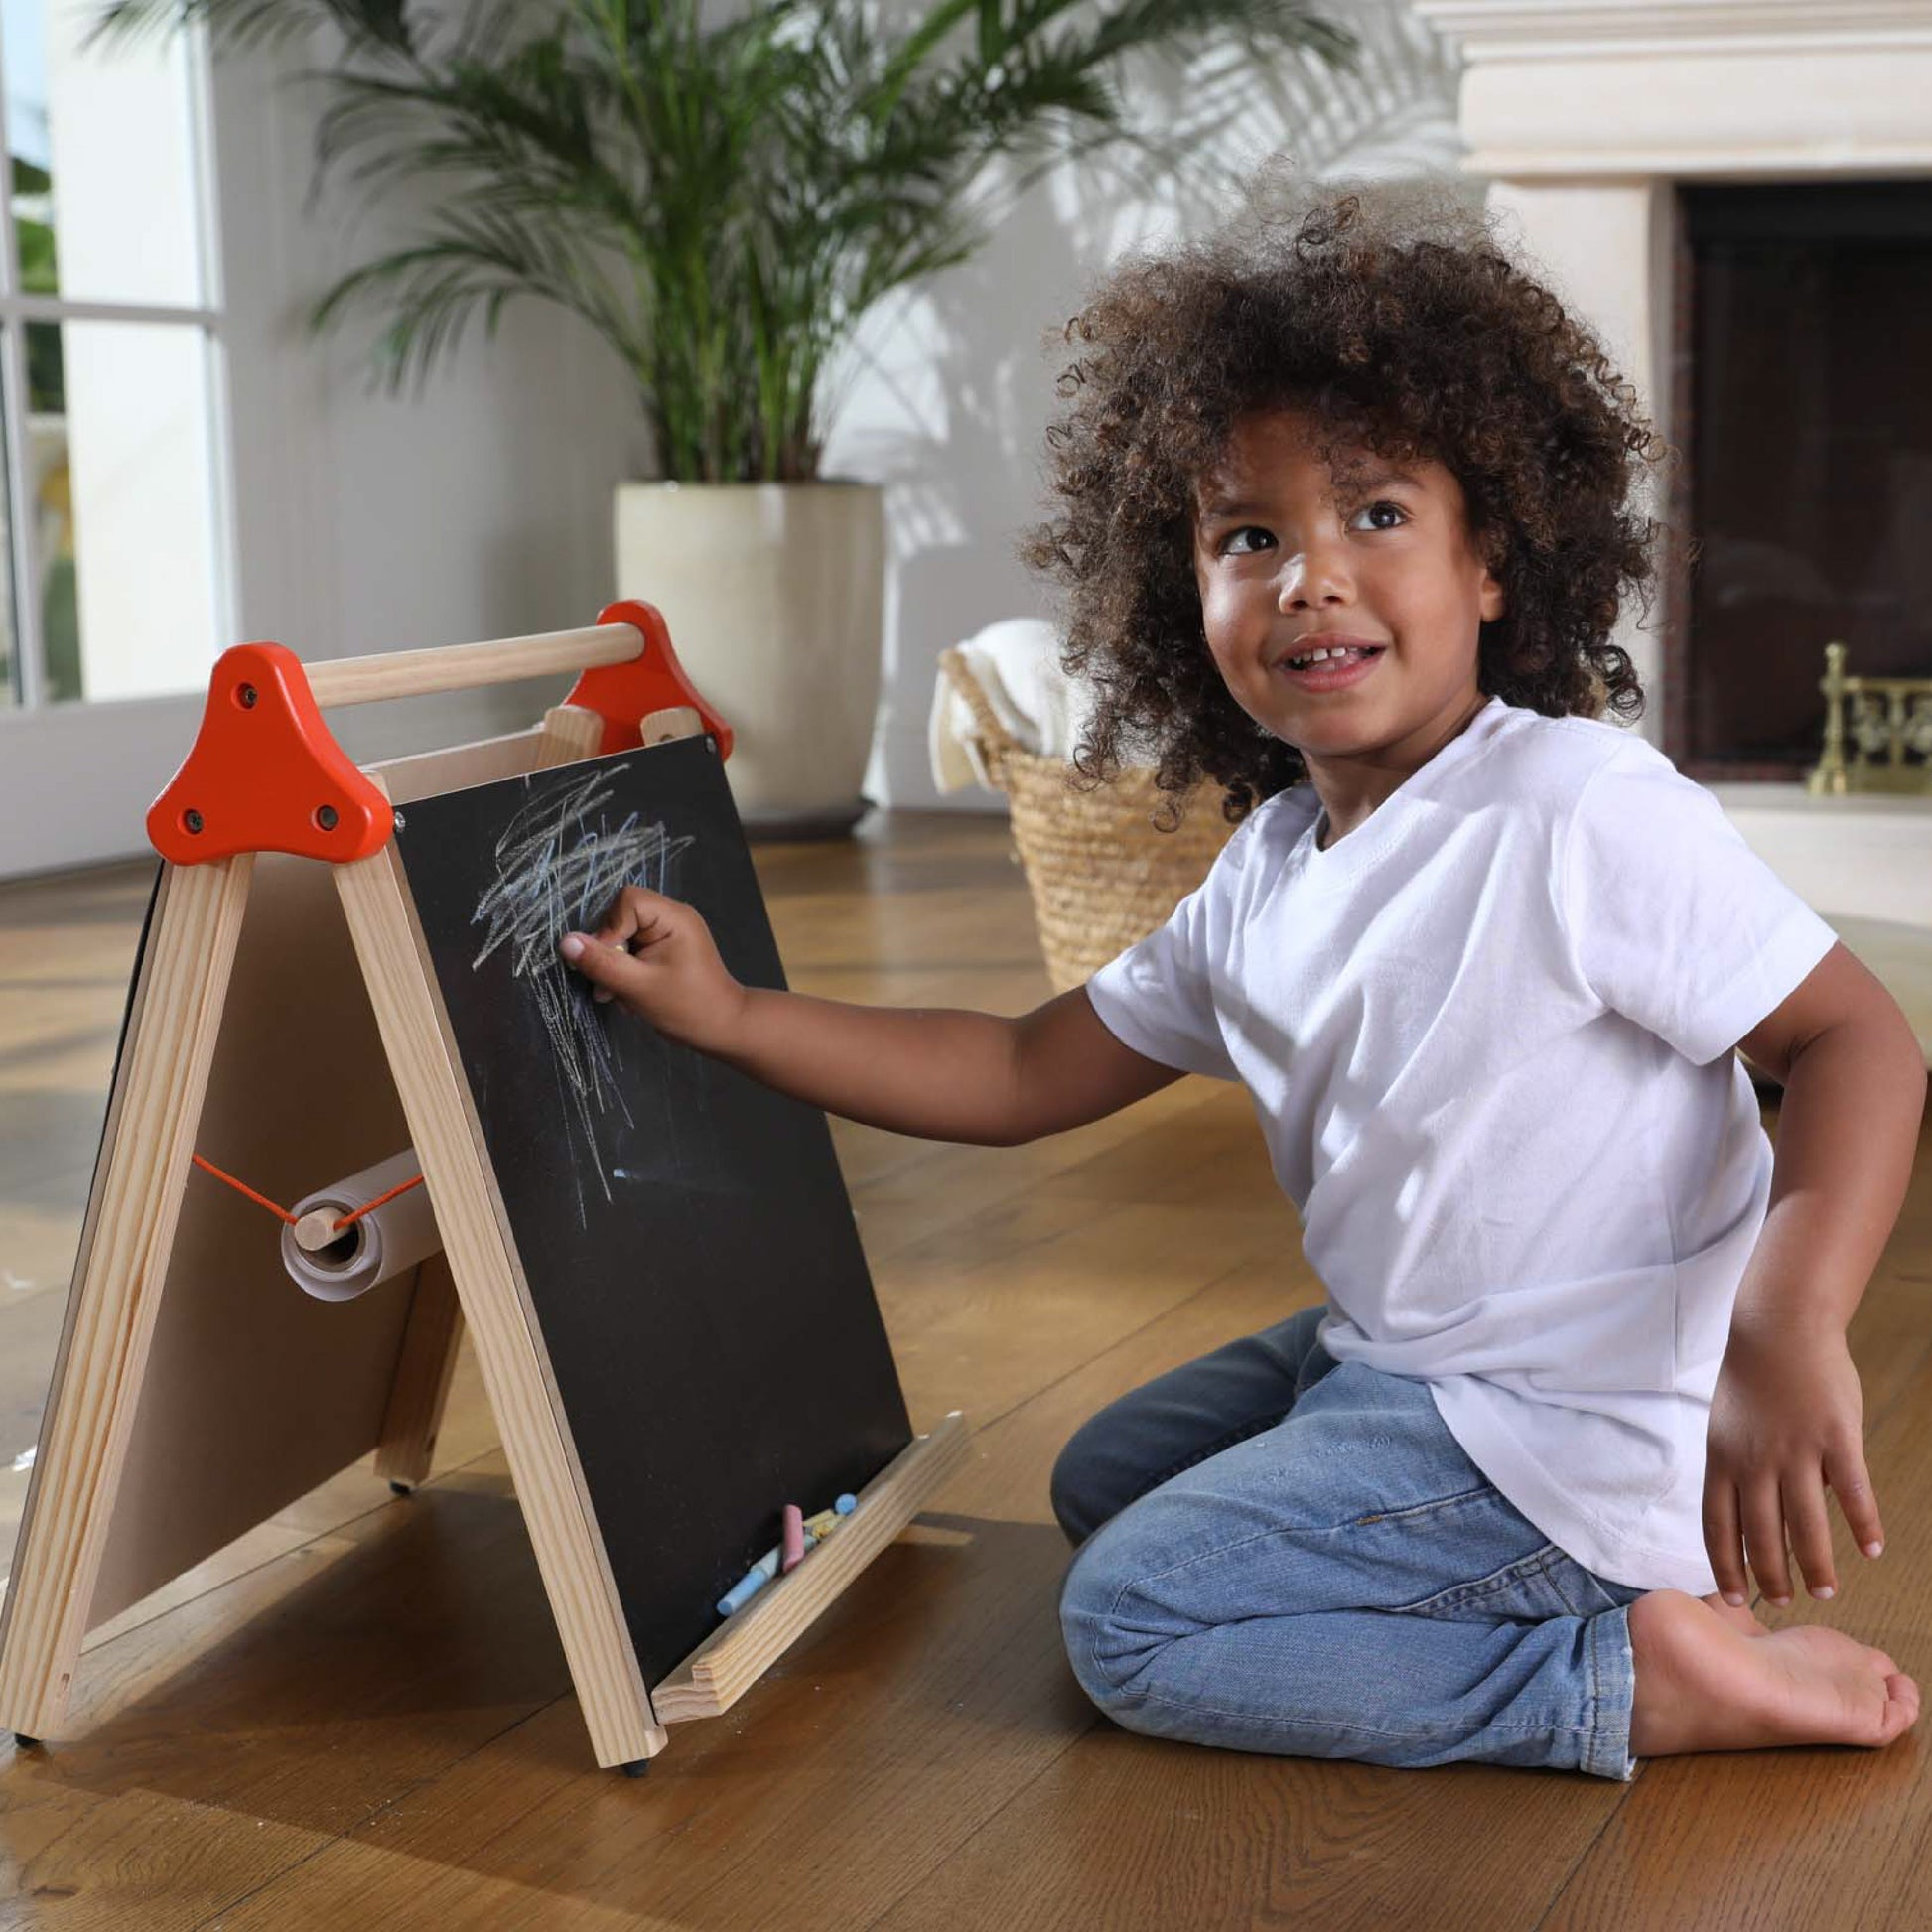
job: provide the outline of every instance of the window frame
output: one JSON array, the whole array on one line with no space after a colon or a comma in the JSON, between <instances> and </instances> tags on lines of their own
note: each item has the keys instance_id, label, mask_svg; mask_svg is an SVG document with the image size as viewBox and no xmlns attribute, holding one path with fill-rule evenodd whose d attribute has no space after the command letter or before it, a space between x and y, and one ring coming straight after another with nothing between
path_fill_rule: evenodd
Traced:
<instances>
[{"instance_id":1,"label":"window frame","mask_svg":"<svg viewBox=\"0 0 1932 1932\"><path fill-rule=\"evenodd\" d=\"M0 25L0 155L6 162L5 192L0 194L0 472L5 479L13 634L10 701L0 705L0 718L44 718L51 712L84 709L100 699L47 701L42 569L33 510L27 338L29 325L76 322L184 327L199 330L207 372L207 412L204 424L209 475L209 567L214 585L215 638L210 639L210 665L218 641L235 637L239 596L234 505L234 438L229 403L230 311L224 294L214 93L207 34L199 21L180 28L186 71L199 305L161 304L35 294L22 291L13 189L4 23ZM160 692L115 704L177 698L182 692Z\"/></svg>"}]
</instances>

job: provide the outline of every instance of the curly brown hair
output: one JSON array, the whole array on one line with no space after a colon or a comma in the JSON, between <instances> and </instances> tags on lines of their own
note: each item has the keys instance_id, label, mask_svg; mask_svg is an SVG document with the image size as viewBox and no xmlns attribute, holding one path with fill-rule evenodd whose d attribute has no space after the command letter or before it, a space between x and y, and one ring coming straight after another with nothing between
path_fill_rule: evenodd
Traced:
<instances>
[{"instance_id":1,"label":"curly brown hair","mask_svg":"<svg viewBox=\"0 0 1932 1932\"><path fill-rule=\"evenodd\" d=\"M1077 355L1058 380L1066 411L1046 432L1055 514L1025 535L1023 559L1063 586L1064 667L1095 687L1095 708L1073 759L1079 790L1111 780L1126 761L1155 765L1163 825L1178 822L1181 799L1207 778L1222 787L1229 821L1308 774L1299 751L1259 729L1228 692L1206 644L1192 557L1197 482L1218 464L1237 420L1259 410L1296 409L1316 429L1319 453L1341 476L1357 453L1443 463L1463 487L1470 543L1505 589L1506 614L1480 626L1477 681L1482 692L1551 716L1639 716L1645 700L1627 653L1608 639L1628 587L1648 610L1657 524L1630 506L1648 471L1667 454L1593 334L1506 255L1489 218L1440 183L1321 189L1300 185L1276 163L1255 180L1242 214L1210 238L1122 264L1062 332Z\"/></svg>"}]
</instances>

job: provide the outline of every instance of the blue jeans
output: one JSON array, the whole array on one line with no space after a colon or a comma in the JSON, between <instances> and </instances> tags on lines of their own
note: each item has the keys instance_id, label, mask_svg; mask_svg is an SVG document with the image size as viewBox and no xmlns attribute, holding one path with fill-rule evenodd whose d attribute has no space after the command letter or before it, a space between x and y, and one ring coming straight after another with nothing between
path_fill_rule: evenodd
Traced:
<instances>
[{"instance_id":1,"label":"blue jeans","mask_svg":"<svg viewBox=\"0 0 1932 1932\"><path fill-rule=\"evenodd\" d=\"M1459 1759L1576 1770L1624 1781L1635 1774L1627 1746L1634 1681L1626 1605L1646 1592L1589 1573L1550 1541L1488 1482L1442 1422L1425 1382L1330 1358L1313 1337L1325 1310L1317 1306L1158 1378L1102 1410L1072 1437L1053 1471L1052 1501L1062 1529L1079 1547L1066 1577L1060 1612L1070 1663L1082 1687L1106 1715L1128 1729L1222 1747L1422 1767Z\"/></svg>"}]
</instances>

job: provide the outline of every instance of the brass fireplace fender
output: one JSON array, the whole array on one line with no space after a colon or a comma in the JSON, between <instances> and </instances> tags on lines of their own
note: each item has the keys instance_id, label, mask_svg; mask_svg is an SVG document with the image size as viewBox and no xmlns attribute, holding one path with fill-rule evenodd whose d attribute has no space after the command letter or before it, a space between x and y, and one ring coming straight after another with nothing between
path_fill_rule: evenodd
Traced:
<instances>
[{"instance_id":1,"label":"brass fireplace fender","mask_svg":"<svg viewBox=\"0 0 1932 1932\"><path fill-rule=\"evenodd\" d=\"M1876 792L1932 794L1932 678L1885 678L1845 674L1847 646L1840 640L1825 645L1826 673L1819 686L1828 699L1822 759L1806 779L1806 791L1813 795Z\"/></svg>"}]
</instances>

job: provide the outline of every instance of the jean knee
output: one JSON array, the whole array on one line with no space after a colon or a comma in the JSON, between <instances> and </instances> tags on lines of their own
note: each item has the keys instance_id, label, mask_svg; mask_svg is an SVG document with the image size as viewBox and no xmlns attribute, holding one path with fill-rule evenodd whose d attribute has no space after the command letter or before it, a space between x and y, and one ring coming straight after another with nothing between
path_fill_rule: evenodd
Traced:
<instances>
[{"instance_id":1,"label":"jean knee","mask_svg":"<svg viewBox=\"0 0 1932 1932\"><path fill-rule=\"evenodd\" d=\"M1120 1698L1119 1686L1105 1673L1100 1660L1113 1649L1109 1634L1124 1583L1108 1552L1089 1539L1074 1557L1062 1586L1059 1608L1062 1637L1069 1665L1082 1690L1102 1711L1112 1715Z\"/></svg>"},{"instance_id":2,"label":"jean knee","mask_svg":"<svg viewBox=\"0 0 1932 1932\"><path fill-rule=\"evenodd\" d=\"M1075 1553L1061 1588L1059 1609L1062 1637L1070 1668L1083 1691L1102 1713L1126 1728L1140 1728L1137 1715L1146 1711L1145 1684L1147 1670L1172 1642L1202 1627L1187 1608L1156 1599L1147 1585L1169 1567L1170 1554L1163 1538L1150 1536L1151 1523L1139 1512L1130 1510L1110 1521Z\"/></svg>"}]
</instances>

